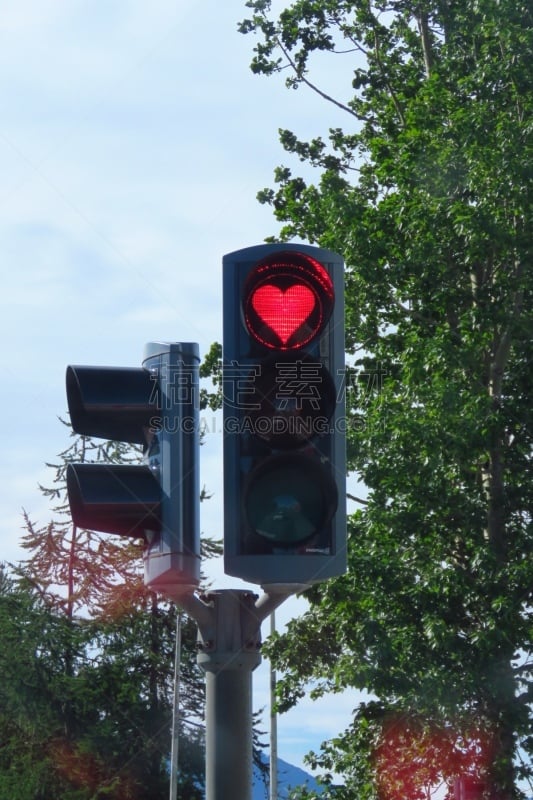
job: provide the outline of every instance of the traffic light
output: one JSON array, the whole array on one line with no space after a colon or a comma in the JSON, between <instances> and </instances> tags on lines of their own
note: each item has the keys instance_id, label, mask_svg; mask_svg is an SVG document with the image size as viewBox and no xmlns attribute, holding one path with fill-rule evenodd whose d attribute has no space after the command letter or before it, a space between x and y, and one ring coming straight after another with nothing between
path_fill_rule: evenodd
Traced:
<instances>
[{"instance_id":1,"label":"traffic light","mask_svg":"<svg viewBox=\"0 0 533 800\"><path fill-rule=\"evenodd\" d=\"M345 572L346 563L344 357L343 260L331 251L305 245L278 244L254 246L231 253L223 257L224 540L225 572L261 585L279 584L308 585Z\"/></svg>"},{"instance_id":2,"label":"traffic light","mask_svg":"<svg viewBox=\"0 0 533 800\"><path fill-rule=\"evenodd\" d=\"M138 465L116 465L102 462L67 465L67 488L72 518L77 527L144 539L145 585L172 596L179 586L198 585L200 575L199 512L199 396L198 385L199 353L197 343L153 343L146 344L142 368L68 366L66 374L67 401L73 430L80 434L143 445L143 463Z\"/></svg>"}]
</instances>

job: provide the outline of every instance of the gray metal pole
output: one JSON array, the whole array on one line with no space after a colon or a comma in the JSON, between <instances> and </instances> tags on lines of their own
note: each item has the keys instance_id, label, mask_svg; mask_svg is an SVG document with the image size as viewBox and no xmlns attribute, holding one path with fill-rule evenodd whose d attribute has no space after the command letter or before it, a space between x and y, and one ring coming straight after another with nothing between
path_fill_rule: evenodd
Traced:
<instances>
[{"instance_id":1,"label":"gray metal pole","mask_svg":"<svg viewBox=\"0 0 533 800\"><path fill-rule=\"evenodd\" d=\"M252 786L252 671L260 664L260 622L257 618L255 608L256 595L248 591L225 591L211 592L203 597L212 605L214 626L200 631L198 663L206 671L206 800L251 800Z\"/></svg>"},{"instance_id":2,"label":"gray metal pole","mask_svg":"<svg viewBox=\"0 0 533 800\"><path fill-rule=\"evenodd\" d=\"M199 598L193 594L176 592L174 599L198 623L198 663L206 672L206 800L252 800L252 760L253 726L252 699L252 672L260 664L260 627L263 620L290 595L290 591L263 594L260 599L250 591L223 590L206 593Z\"/></svg>"},{"instance_id":3,"label":"gray metal pole","mask_svg":"<svg viewBox=\"0 0 533 800\"><path fill-rule=\"evenodd\" d=\"M170 781L170 800L177 800L178 776L179 728L180 677L181 645L181 625L182 611L178 610L176 621L176 634L174 668L174 682L173 705L172 729L171 748Z\"/></svg>"},{"instance_id":4,"label":"gray metal pole","mask_svg":"<svg viewBox=\"0 0 533 800\"><path fill-rule=\"evenodd\" d=\"M278 754L277 731L277 714L275 709L276 693L276 672L271 663L270 668L270 763L269 786L269 800L278 800L278 772L277 768ZM270 633L272 634L276 632L275 611L272 611L270 618Z\"/></svg>"},{"instance_id":5,"label":"gray metal pole","mask_svg":"<svg viewBox=\"0 0 533 800\"><path fill-rule=\"evenodd\" d=\"M206 671L206 800L251 800L252 792L252 675L251 670L225 670L218 672Z\"/></svg>"}]
</instances>

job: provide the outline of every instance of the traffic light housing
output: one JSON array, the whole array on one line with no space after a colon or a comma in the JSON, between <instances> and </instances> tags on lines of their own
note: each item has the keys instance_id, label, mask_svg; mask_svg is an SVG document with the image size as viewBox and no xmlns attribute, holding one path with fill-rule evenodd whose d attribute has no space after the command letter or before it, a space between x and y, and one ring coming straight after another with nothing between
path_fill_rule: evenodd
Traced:
<instances>
[{"instance_id":1,"label":"traffic light housing","mask_svg":"<svg viewBox=\"0 0 533 800\"><path fill-rule=\"evenodd\" d=\"M142 368L68 366L66 374L67 401L73 430L83 435L143 445L143 463L138 465L118 465L101 462L67 465L67 489L73 522L80 527L144 540L145 585L172 597L181 587L196 586L200 578L199 504L199 353L197 343L153 343L146 344Z\"/></svg>"},{"instance_id":2,"label":"traffic light housing","mask_svg":"<svg viewBox=\"0 0 533 800\"><path fill-rule=\"evenodd\" d=\"M262 585L307 585L344 573L346 566L344 347L343 259L331 251L305 245L276 244L251 247L225 255L223 259L224 543L225 573Z\"/></svg>"}]
</instances>

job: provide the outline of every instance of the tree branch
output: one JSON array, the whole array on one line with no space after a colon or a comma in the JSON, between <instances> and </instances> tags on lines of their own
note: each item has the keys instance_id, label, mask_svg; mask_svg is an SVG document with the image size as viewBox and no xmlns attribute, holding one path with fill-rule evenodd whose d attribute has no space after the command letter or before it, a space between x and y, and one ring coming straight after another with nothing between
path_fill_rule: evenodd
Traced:
<instances>
[{"instance_id":1,"label":"tree branch","mask_svg":"<svg viewBox=\"0 0 533 800\"><path fill-rule=\"evenodd\" d=\"M362 499L347 492L346 497L349 499L355 502L357 502L363 505L367 506L369 505L368 501Z\"/></svg>"},{"instance_id":2,"label":"tree branch","mask_svg":"<svg viewBox=\"0 0 533 800\"><path fill-rule=\"evenodd\" d=\"M299 72L293 60L290 56L288 51L277 38L277 44L294 72L300 81L317 94L324 99L359 120L358 116L354 111L344 104L324 92L300 73Z\"/></svg>"},{"instance_id":3,"label":"tree branch","mask_svg":"<svg viewBox=\"0 0 533 800\"><path fill-rule=\"evenodd\" d=\"M427 12L420 11L420 13L417 17L417 22L421 38L426 75L429 79L432 70L433 60L431 50L431 44L429 34L428 16Z\"/></svg>"}]
</instances>

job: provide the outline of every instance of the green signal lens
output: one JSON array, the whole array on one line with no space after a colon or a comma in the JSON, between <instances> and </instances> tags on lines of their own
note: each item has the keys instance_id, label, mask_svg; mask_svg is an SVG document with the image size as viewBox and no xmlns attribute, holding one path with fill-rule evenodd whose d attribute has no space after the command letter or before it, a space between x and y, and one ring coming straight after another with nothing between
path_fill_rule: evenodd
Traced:
<instances>
[{"instance_id":1,"label":"green signal lens","mask_svg":"<svg viewBox=\"0 0 533 800\"><path fill-rule=\"evenodd\" d=\"M279 455L270 458L251 474L245 499L245 511L248 523L254 533L274 544L290 547L301 543L320 533L328 524L337 507L337 497L336 488L328 469L318 462L298 454L289 456Z\"/></svg>"}]
</instances>

